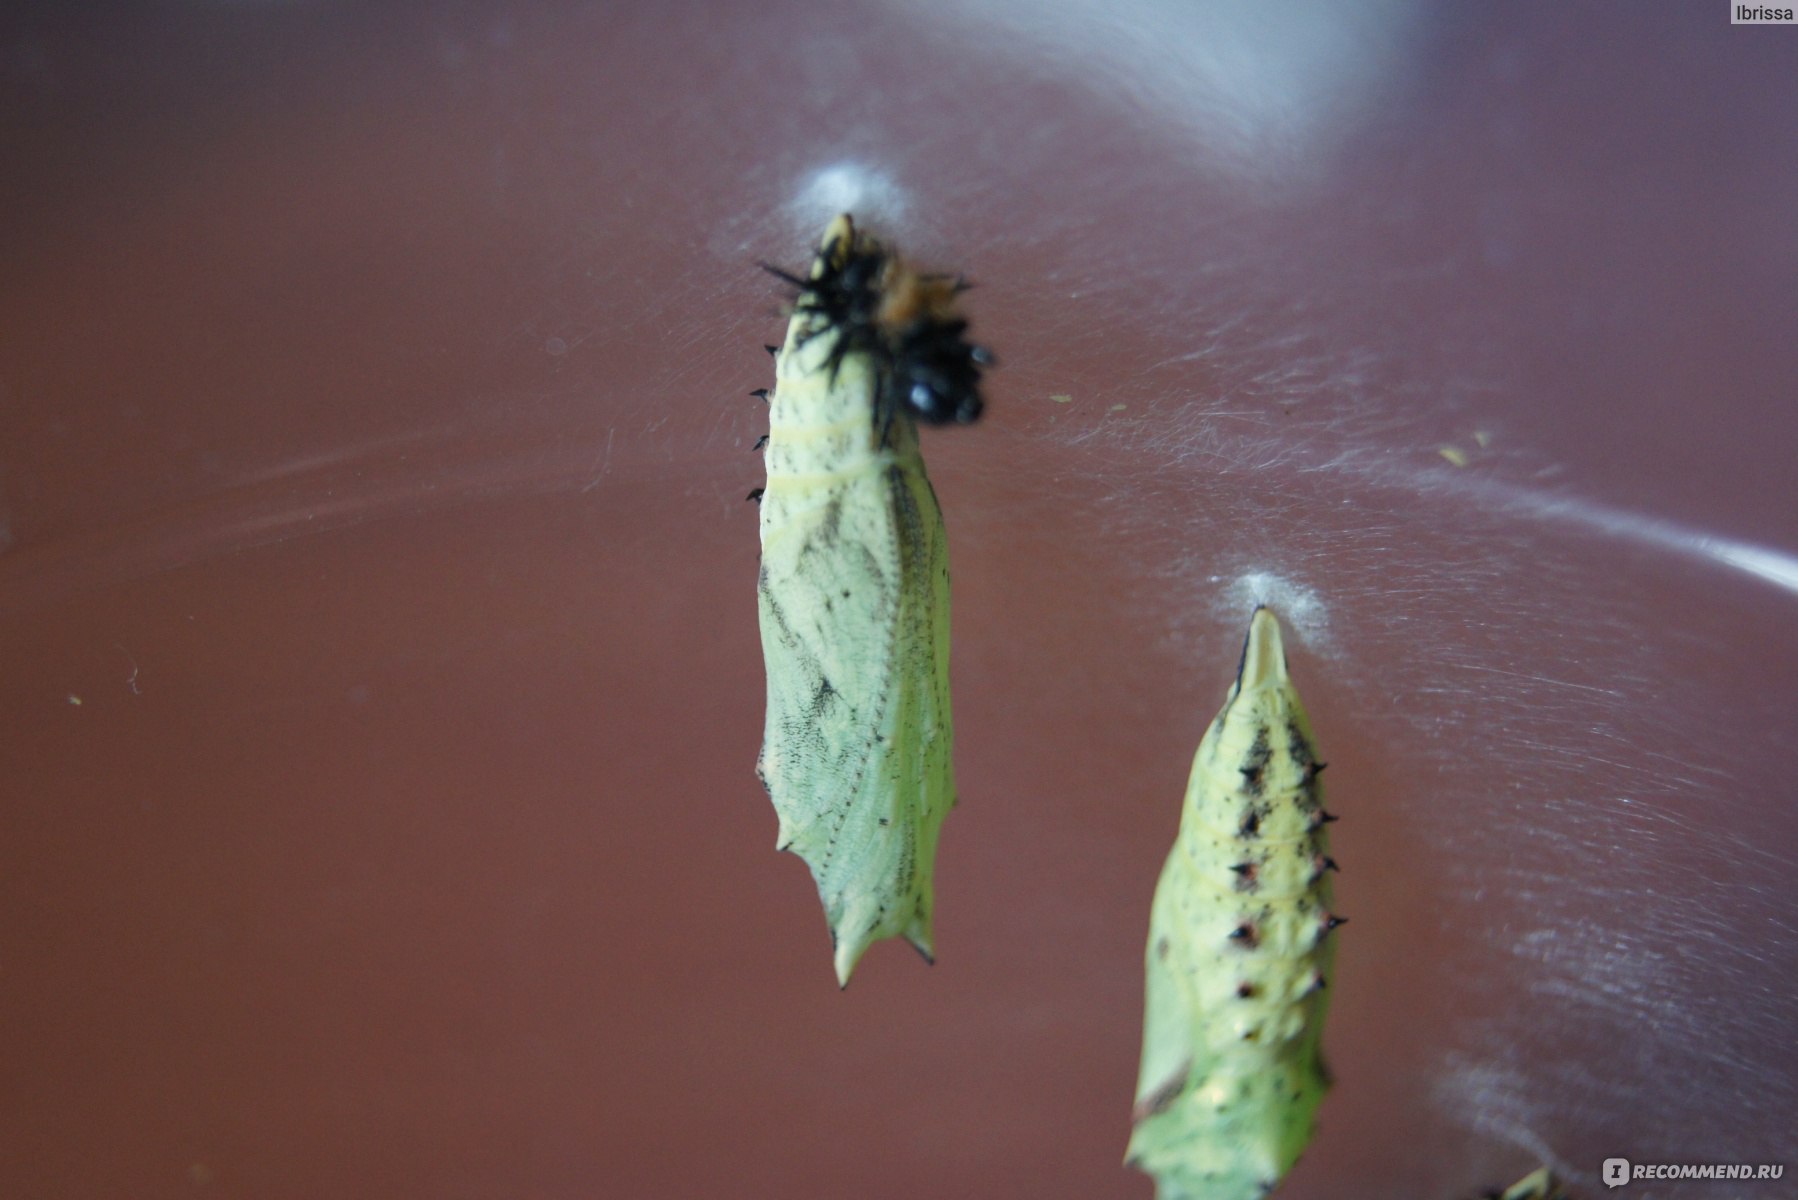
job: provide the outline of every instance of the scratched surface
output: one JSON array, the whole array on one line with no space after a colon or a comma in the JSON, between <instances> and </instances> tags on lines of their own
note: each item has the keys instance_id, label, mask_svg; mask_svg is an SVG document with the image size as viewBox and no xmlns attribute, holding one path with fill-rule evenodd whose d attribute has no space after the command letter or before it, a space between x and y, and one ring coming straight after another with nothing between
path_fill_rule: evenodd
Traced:
<instances>
[{"instance_id":1,"label":"scratched surface","mask_svg":"<svg viewBox=\"0 0 1798 1200\"><path fill-rule=\"evenodd\" d=\"M1283 1197L1450 1199L1554 1161L1593 1194L1601 1160L1791 1160L1798 1021L1790 716L1798 685L1795 310L1798 180L1790 30L1727 26L1721 7L1321 5L1259 16L1156 7L833 6L790 1L761 9L214 5L0 17L0 825L0 1194L23 1196L1149 1196L1121 1165L1139 1047L1142 939L1194 745L1224 692L1251 604L1275 605L1330 774L1342 933L1326 1048L1337 1082ZM932 264L970 274L976 335L1000 355L981 425L925 435L953 560L958 785L938 864L937 967L877 946L839 994L804 864L773 852L774 821L752 772L763 714L755 610L757 457L780 296L755 261L795 265L838 206ZM1715 1196L1700 1183L1630 1195Z\"/></svg>"}]
</instances>

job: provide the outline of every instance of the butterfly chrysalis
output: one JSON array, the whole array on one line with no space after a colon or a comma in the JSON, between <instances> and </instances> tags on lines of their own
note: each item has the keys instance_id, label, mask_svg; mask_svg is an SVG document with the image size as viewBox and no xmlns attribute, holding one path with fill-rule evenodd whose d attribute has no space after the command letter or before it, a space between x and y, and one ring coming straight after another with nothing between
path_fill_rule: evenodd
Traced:
<instances>
[{"instance_id":1,"label":"butterfly chrysalis","mask_svg":"<svg viewBox=\"0 0 1798 1200\"><path fill-rule=\"evenodd\" d=\"M1329 1083L1319 1048L1336 917L1330 913L1329 858L1317 755L1305 711L1289 679L1278 622L1270 610L1258 607L1252 618L1235 681L1197 749L1177 837L1154 894L1146 961L1144 1044L1127 1162L1156 1177L1159 1200L1249 1200L1266 1195L1288 1171L1312 1136L1314 1112Z\"/></svg>"},{"instance_id":2,"label":"butterfly chrysalis","mask_svg":"<svg viewBox=\"0 0 1798 1200\"><path fill-rule=\"evenodd\" d=\"M778 846L802 856L814 876L832 934L835 972L842 986L872 941L902 935L929 960L932 954L933 867L939 829L955 798L949 685L949 582L943 521L919 452L916 422L973 421L980 411L979 372L991 357L965 340L966 323L951 310L960 281L917 273L844 215L831 221L807 279L768 268L798 289L786 339L778 349L760 512L759 613L767 676L767 726L756 770L779 814Z\"/></svg>"}]
</instances>

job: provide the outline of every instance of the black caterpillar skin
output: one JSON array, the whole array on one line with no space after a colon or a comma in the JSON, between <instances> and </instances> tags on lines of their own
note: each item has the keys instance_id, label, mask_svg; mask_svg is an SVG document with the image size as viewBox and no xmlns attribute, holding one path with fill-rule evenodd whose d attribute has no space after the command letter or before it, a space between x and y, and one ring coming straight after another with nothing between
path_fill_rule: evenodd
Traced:
<instances>
[{"instance_id":1,"label":"black caterpillar skin","mask_svg":"<svg viewBox=\"0 0 1798 1200\"><path fill-rule=\"evenodd\" d=\"M982 368L996 363L990 351L965 339L969 323L954 312L954 299L969 286L957 276L918 273L889 247L859 231L844 217L846 232L821 249L823 270L807 279L766 264L762 267L796 289L795 309L821 318L815 328L832 330L837 338L827 360L833 372L849 354L865 354L875 362L883 393L877 398L886 425L900 408L915 419L929 424L970 423L978 419L985 407L980 392Z\"/></svg>"}]
</instances>

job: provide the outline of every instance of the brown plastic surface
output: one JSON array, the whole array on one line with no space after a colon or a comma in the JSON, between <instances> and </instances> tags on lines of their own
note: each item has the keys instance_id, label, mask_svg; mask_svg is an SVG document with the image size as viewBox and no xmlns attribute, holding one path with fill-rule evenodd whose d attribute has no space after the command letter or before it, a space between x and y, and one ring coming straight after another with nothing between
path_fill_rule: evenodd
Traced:
<instances>
[{"instance_id":1,"label":"brown plastic surface","mask_svg":"<svg viewBox=\"0 0 1798 1200\"><path fill-rule=\"evenodd\" d=\"M1601 1159L1790 1162L1798 1069L1793 712L1798 693L1797 29L1729 26L1724 4L1245 6L763 5L66 5L0 17L0 1190L4 1197L1147 1197L1149 1181L1120 1167L1137 1064L1146 912L1196 741L1224 693L1253 602L1275 605L1326 758L1343 929L1326 1045L1338 1082L1284 1198L1449 1200L1554 1161L1594 1193ZM898 943L877 945L839 994L816 897L752 774L762 719L753 488L781 296L757 259L795 266L838 206L932 265L968 272L976 334L1000 355L981 425L925 434L954 560L959 806L943 830L935 968ZM1722 1197L1731 1185L1687 1184L1654 1195Z\"/></svg>"}]
</instances>

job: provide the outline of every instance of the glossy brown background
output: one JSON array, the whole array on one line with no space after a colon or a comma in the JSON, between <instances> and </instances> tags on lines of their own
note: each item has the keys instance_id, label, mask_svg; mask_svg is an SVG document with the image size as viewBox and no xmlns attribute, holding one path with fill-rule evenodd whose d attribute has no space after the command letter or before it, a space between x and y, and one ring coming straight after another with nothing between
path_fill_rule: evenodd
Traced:
<instances>
[{"instance_id":1,"label":"glossy brown background","mask_svg":"<svg viewBox=\"0 0 1798 1200\"><path fill-rule=\"evenodd\" d=\"M1252 602L1275 604L1330 767L1344 931L1327 1041L1338 1085L1285 1196L1450 1198L1555 1161L1593 1192L1601 1159L1783 1161L1795 1168L1793 701L1798 701L1795 303L1798 299L1798 30L1729 26L1717 5L1319 6L807 4L750 6L183 4L0 17L0 967L0 1194L11 1196L1138 1196L1151 1187L1119 1166L1135 1075L1145 917L1195 742L1221 697ZM755 260L795 264L839 205L930 262L970 272L978 334L1001 354L983 425L926 437L953 540L960 791L939 860L939 965L881 944L840 995L804 866L772 851L774 818L751 773L762 721L752 488L779 297ZM1627 1194L1721 1196L1697 1183Z\"/></svg>"}]
</instances>

